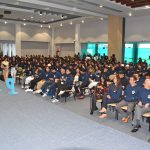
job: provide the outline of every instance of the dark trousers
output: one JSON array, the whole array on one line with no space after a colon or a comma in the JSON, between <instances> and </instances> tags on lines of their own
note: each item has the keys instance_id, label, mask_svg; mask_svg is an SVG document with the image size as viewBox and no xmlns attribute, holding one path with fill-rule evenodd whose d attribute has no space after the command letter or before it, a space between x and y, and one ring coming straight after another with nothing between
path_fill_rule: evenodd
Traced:
<instances>
[{"instance_id":1,"label":"dark trousers","mask_svg":"<svg viewBox=\"0 0 150 150\"><path fill-rule=\"evenodd\" d=\"M31 81L29 89L33 89L33 91L37 83L38 82L42 79L39 78L37 79L35 79Z\"/></svg>"},{"instance_id":2,"label":"dark trousers","mask_svg":"<svg viewBox=\"0 0 150 150\"><path fill-rule=\"evenodd\" d=\"M54 84L54 81L49 81L51 80L47 81L46 81L42 87L41 89L43 93L46 93L47 91L47 89L49 89L53 82Z\"/></svg>"},{"instance_id":3,"label":"dark trousers","mask_svg":"<svg viewBox=\"0 0 150 150\"><path fill-rule=\"evenodd\" d=\"M117 103L121 100L119 98L117 99L108 99L105 94L102 99L102 108L105 107L103 108L107 109L107 104L116 103Z\"/></svg>"}]
</instances>

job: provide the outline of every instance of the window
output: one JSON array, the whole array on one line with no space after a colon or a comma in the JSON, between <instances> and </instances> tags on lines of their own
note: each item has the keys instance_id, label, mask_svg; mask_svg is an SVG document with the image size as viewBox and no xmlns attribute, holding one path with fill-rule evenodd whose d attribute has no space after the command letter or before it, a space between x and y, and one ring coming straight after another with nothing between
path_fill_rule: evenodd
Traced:
<instances>
[{"instance_id":1,"label":"window","mask_svg":"<svg viewBox=\"0 0 150 150\"><path fill-rule=\"evenodd\" d=\"M88 43L87 48L87 53L91 54L93 57L95 55L96 49L96 44L94 43Z\"/></svg>"},{"instance_id":2,"label":"window","mask_svg":"<svg viewBox=\"0 0 150 150\"><path fill-rule=\"evenodd\" d=\"M141 44L142 43L138 44L138 58L136 59L142 58L141 59L143 60L141 61L145 61L149 64L147 65L150 65L150 43L143 43ZM137 61L138 61L139 60L137 60Z\"/></svg>"},{"instance_id":3,"label":"window","mask_svg":"<svg viewBox=\"0 0 150 150\"><path fill-rule=\"evenodd\" d=\"M124 58L124 60L126 63L133 62L134 62L134 51L133 44L125 44Z\"/></svg>"},{"instance_id":4,"label":"window","mask_svg":"<svg viewBox=\"0 0 150 150\"><path fill-rule=\"evenodd\" d=\"M99 43L98 46L98 52L102 57L105 53L106 56L108 56L108 44L106 43Z\"/></svg>"}]
</instances>

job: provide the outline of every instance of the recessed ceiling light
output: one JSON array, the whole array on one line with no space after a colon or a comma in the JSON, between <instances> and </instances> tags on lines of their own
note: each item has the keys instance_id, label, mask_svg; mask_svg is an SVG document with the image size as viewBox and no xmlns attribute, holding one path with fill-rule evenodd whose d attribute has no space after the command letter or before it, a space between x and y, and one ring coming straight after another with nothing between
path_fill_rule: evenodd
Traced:
<instances>
[{"instance_id":1,"label":"recessed ceiling light","mask_svg":"<svg viewBox=\"0 0 150 150\"><path fill-rule=\"evenodd\" d=\"M71 25L74 23L71 21L70 24Z\"/></svg>"},{"instance_id":2,"label":"recessed ceiling light","mask_svg":"<svg viewBox=\"0 0 150 150\"><path fill-rule=\"evenodd\" d=\"M41 16L44 14L40 11L39 14Z\"/></svg>"},{"instance_id":3,"label":"recessed ceiling light","mask_svg":"<svg viewBox=\"0 0 150 150\"><path fill-rule=\"evenodd\" d=\"M26 26L26 23L22 24L25 26Z\"/></svg>"},{"instance_id":4,"label":"recessed ceiling light","mask_svg":"<svg viewBox=\"0 0 150 150\"><path fill-rule=\"evenodd\" d=\"M147 6L145 6L148 10L150 7L148 4Z\"/></svg>"},{"instance_id":5,"label":"recessed ceiling light","mask_svg":"<svg viewBox=\"0 0 150 150\"><path fill-rule=\"evenodd\" d=\"M39 26L42 28L43 26L44 25Z\"/></svg>"},{"instance_id":6,"label":"recessed ceiling light","mask_svg":"<svg viewBox=\"0 0 150 150\"><path fill-rule=\"evenodd\" d=\"M27 20L25 18L22 20Z\"/></svg>"},{"instance_id":7,"label":"recessed ceiling light","mask_svg":"<svg viewBox=\"0 0 150 150\"><path fill-rule=\"evenodd\" d=\"M45 23L45 20L42 22Z\"/></svg>"},{"instance_id":8,"label":"recessed ceiling light","mask_svg":"<svg viewBox=\"0 0 150 150\"><path fill-rule=\"evenodd\" d=\"M35 17L32 16L29 18L33 19Z\"/></svg>"},{"instance_id":9,"label":"recessed ceiling light","mask_svg":"<svg viewBox=\"0 0 150 150\"><path fill-rule=\"evenodd\" d=\"M7 24L9 22L6 21L3 23Z\"/></svg>"},{"instance_id":10,"label":"recessed ceiling light","mask_svg":"<svg viewBox=\"0 0 150 150\"><path fill-rule=\"evenodd\" d=\"M132 13L131 12L127 15L132 16Z\"/></svg>"},{"instance_id":11,"label":"recessed ceiling light","mask_svg":"<svg viewBox=\"0 0 150 150\"><path fill-rule=\"evenodd\" d=\"M63 26L62 22L60 25L61 26Z\"/></svg>"},{"instance_id":12,"label":"recessed ceiling light","mask_svg":"<svg viewBox=\"0 0 150 150\"><path fill-rule=\"evenodd\" d=\"M84 23L84 20L80 21L83 23Z\"/></svg>"},{"instance_id":13,"label":"recessed ceiling light","mask_svg":"<svg viewBox=\"0 0 150 150\"><path fill-rule=\"evenodd\" d=\"M101 8L104 6L102 5L98 6Z\"/></svg>"},{"instance_id":14,"label":"recessed ceiling light","mask_svg":"<svg viewBox=\"0 0 150 150\"><path fill-rule=\"evenodd\" d=\"M48 27L49 28L51 28L50 24Z\"/></svg>"},{"instance_id":15,"label":"recessed ceiling light","mask_svg":"<svg viewBox=\"0 0 150 150\"><path fill-rule=\"evenodd\" d=\"M100 18L100 20L105 20L102 18Z\"/></svg>"}]
</instances>

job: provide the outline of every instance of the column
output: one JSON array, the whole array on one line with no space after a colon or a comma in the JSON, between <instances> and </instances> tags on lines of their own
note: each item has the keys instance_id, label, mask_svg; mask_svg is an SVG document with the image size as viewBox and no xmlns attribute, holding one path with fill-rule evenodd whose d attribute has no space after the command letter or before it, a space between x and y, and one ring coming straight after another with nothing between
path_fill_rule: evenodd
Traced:
<instances>
[{"instance_id":1,"label":"column","mask_svg":"<svg viewBox=\"0 0 150 150\"><path fill-rule=\"evenodd\" d=\"M50 54L53 58L56 54L55 45L55 30L56 29L52 28L51 39L51 54Z\"/></svg>"},{"instance_id":2,"label":"column","mask_svg":"<svg viewBox=\"0 0 150 150\"><path fill-rule=\"evenodd\" d=\"M21 56L21 25L20 24L16 24L16 38L15 42L16 50L16 55Z\"/></svg>"},{"instance_id":3,"label":"column","mask_svg":"<svg viewBox=\"0 0 150 150\"><path fill-rule=\"evenodd\" d=\"M80 36L80 24L76 24L75 29L75 54L81 53L81 49Z\"/></svg>"},{"instance_id":4,"label":"column","mask_svg":"<svg viewBox=\"0 0 150 150\"><path fill-rule=\"evenodd\" d=\"M108 34L108 54L109 58L112 54L115 54L117 59L117 60L122 62L122 54L124 39L124 19L122 17L116 16L109 16Z\"/></svg>"}]
</instances>

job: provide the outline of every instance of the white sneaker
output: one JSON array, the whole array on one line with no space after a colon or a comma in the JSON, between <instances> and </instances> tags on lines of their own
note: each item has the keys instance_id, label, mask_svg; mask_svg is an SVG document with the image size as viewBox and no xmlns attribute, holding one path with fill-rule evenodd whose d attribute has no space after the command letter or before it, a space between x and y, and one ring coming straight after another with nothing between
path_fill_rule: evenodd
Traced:
<instances>
[{"instance_id":1,"label":"white sneaker","mask_svg":"<svg viewBox=\"0 0 150 150\"><path fill-rule=\"evenodd\" d=\"M25 92L33 92L33 90L31 89L26 89Z\"/></svg>"},{"instance_id":2,"label":"white sneaker","mask_svg":"<svg viewBox=\"0 0 150 150\"><path fill-rule=\"evenodd\" d=\"M26 84L25 89L28 89L30 87L27 85Z\"/></svg>"},{"instance_id":3,"label":"white sneaker","mask_svg":"<svg viewBox=\"0 0 150 150\"><path fill-rule=\"evenodd\" d=\"M65 93L65 91L60 91L58 95L60 96L61 95Z\"/></svg>"},{"instance_id":4,"label":"white sneaker","mask_svg":"<svg viewBox=\"0 0 150 150\"><path fill-rule=\"evenodd\" d=\"M42 90L40 89L33 92L36 94L38 94L42 92Z\"/></svg>"},{"instance_id":5,"label":"white sneaker","mask_svg":"<svg viewBox=\"0 0 150 150\"><path fill-rule=\"evenodd\" d=\"M47 94L43 94L42 96L43 98L47 96Z\"/></svg>"},{"instance_id":6,"label":"white sneaker","mask_svg":"<svg viewBox=\"0 0 150 150\"><path fill-rule=\"evenodd\" d=\"M58 99L54 99L53 101L52 99L52 103L59 102L59 100Z\"/></svg>"}]
</instances>

